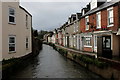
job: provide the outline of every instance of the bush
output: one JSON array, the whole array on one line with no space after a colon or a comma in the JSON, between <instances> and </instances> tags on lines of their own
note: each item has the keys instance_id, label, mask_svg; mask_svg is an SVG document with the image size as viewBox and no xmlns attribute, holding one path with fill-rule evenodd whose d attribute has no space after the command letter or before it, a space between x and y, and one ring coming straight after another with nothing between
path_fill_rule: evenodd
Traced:
<instances>
[{"instance_id":1,"label":"bush","mask_svg":"<svg viewBox=\"0 0 120 80\"><path fill-rule=\"evenodd\" d=\"M78 55L78 59L83 62L87 64L92 64L100 68L103 68L108 66L108 64L104 62L102 62L97 59L90 58L84 55L80 55L79 57Z\"/></svg>"}]
</instances>

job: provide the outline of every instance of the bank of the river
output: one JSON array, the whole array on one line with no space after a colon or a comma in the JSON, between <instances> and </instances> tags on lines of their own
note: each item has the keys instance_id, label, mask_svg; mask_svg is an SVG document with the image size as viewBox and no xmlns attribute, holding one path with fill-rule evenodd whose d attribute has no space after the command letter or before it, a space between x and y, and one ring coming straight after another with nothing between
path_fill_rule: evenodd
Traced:
<instances>
[{"instance_id":1,"label":"bank of the river","mask_svg":"<svg viewBox=\"0 0 120 80\"><path fill-rule=\"evenodd\" d=\"M30 53L24 56L17 58L12 58L8 60L3 60L2 63L2 79L6 79L5 80L10 78L13 73L21 70L28 65L29 62L32 58L33 60L33 57L37 56L42 48L42 41L41 41L37 38L33 38L32 42L33 40L32 44L33 42L32 49L32 53Z\"/></svg>"},{"instance_id":2,"label":"bank of the river","mask_svg":"<svg viewBox=\"0 0 120 80\"><path fill-rule=\"evenodd\" d=\"M87 69L99 75L104 78L112 80L120 80L120 66L119 62L115 62L107 59L99 58L97 58L96 60L95 55L89 55L77 52L77 51L70 49L65 48L65 47L50 43L44 43L49 45L51 46L61 54L67 58L72 59L70 60L74 61L78 63Z\"/></svg>"}]
</instances>

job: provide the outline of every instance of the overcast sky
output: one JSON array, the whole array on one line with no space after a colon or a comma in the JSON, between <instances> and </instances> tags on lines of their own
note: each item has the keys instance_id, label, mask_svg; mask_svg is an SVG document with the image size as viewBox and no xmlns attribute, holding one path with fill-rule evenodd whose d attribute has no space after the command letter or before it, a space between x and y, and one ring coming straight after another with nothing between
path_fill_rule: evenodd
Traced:
<instances>
[{"instance_id":1,"label":"overcast sky","mask_svg":"<svg viewBox=\"0 0 120 80\"><path fill-rule=\"evenodd\" d=\"M22 6L32 14L33 18L33 28L39 30L52 30L59 27L66 22L69 16L74 13L80 13L81 9L81 8L85 7L85 5L89 3L92 0L86 0L89 2L21 2L20 6L21 5Z\"/></svg>"}]
</instances>

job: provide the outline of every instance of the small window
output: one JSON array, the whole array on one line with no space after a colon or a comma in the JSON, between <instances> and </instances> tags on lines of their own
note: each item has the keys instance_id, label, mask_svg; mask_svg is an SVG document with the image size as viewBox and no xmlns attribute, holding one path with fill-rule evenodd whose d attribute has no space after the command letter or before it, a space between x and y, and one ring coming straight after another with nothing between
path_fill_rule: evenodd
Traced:
<instances>
[{"instance_id":1,"label":"small window","mask_svg":"<svg viewBox=\"0 0 120 80\"><path fill-rule=\"evenodd\" d=\"M99 11L96 15L97 28L101 28L101 13Z\"/></svg>"},{"instance_id":2,"label":"small window","mask_svg":"<svg viewBox=\"0 0 120 80\"><path fill-rule=\"evenodd\" d=\"M91 41L91 37L85 37L84 46L87 47L91 47L92 46Z\"/></svg>"},{"instance_id":3,"label":"small window","mask_svg":"<svg viewBox=\"0 0 120 80\"><path fill-rule=\"evenodd\" d=\"M30 48L28 47L29 43L27 42L29 42L27 37L26 40L26 49Z\"/></svg>"},{"instance_id":4,"label":"small window","mask_svg":"<svg viewBox=\"0 0 120 80\"><path fill-rule=\"evenodd\" d=\"M84 18L86 19L85 20L86 30L89 30L89 24L88 26L89 20L89 16L88 16Z\"/></svg>"},{"instance_id":5,"label":"small window","mask_svg":"<svg viewBox=\"0 0 120 80\"><path fill-rule=\"evenodd\" d=\"M26 15L26 27L28 30L28 15Z\"/></svg>"},{"instance_id":6,"label":"small window","mask_svg":"<svg viewBox=\"0 0 120 80\"><path fill-rule=\"evenodd\" d=\"M14 36L9 36L9 52L15 52L16 50L16 37Z\"/></svg>"},{"instance_id":7,"label":"small window","mask_svg":"<svg viewBox=\"0 0 120 80\"><path fill-rule=\"evenodd\" d=\"M9 8L9 23L15 24L15 9L13 8Z\"/></svg>"},{"instance_id":8,"label":"small window","mask_svg":"<svg viewBox=\"0 0 120 80\"><path fill-rule=\"evenodd\" d=\"M113 8L109 8L108 11L108 27L114 26L113 25L114 21L113 20Z\"/></svg>"}]
</instances>

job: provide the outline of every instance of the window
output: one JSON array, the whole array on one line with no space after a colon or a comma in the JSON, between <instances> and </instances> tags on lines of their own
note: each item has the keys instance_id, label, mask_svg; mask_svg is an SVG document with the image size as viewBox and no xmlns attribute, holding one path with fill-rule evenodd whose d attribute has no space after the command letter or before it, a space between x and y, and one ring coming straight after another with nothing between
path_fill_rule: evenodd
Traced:
<instances>
[{"instance_id":1,"label":"window","mask_svg":"<svg viewBox=\"0 0 120 80\"><path fill-rule=\"evenodd\" d=\"M113 25L114 21L113 20L113 8L114 7L108 9L108 27L114 26Z\"/></svg>"},{"instance_id":2,"label":"window","mask_svg":"<svg viewBox=\"0 0 120 80\"><path fill-rule=\"evenodd\" d=\"M99 11L96 15L97 28L101 28L101 13Z\"/></svg>"},{"instance_id":3,"label":"window","mask_svg":"<svg viewBox=\"0 0 120 80\"><path fill-rule=\"evenodd\" d=\"M89 24L88 26L89 21L89 17L88 16L86 17L85 18L86 30L89 30Z\"/></svg>"},{"instance_id":4,"label":"window","mask_svg":"<svg viewBox=\"0 0 120 80\"><path fill-rule=\"evenodd\" d=\"M26 15L26 27L28 30L28 15Z\"/></svg>"},{"instance_id":5,"label":"window","mask_svg":"<svg viewBox=\"0 0 120 80\"><path fill-rule=\"evenodd\" d=\"M16 36L9 36L9 52L15 52L16 50Z\"/></svg>"},{"instance_id":6,"label":"window","mask_svg":"<svg viewBox=\"0 0 120 80\"><path fill-rule=\"evenodd\" d=\"M94 38L94 47L97 48L97 35L95 35Z\"/></svg>"},{"instance_id":7,"label":"window","mask_svg":"<svg viewBox=\"0 0 120 80\"><path fill-rule=\"evenodd\" d=\"M26 40L26 49L28 49L28 42L29 42L27 37Z\"/></svg>"},{"instance_id":8,"label":"window","mask_svg":"<svg viewBox=\"0 0 120 80\"><path fill-rule=\"evenodd\" d=\"M77 26L75 27L77 27L76 31L78 32L79 27Z\"/></svg>"},{"instance_id":9,"label":"window","mask_svg":"<svg viewBox=\"0 0 120 80\"><path fill-rule=\"evenodd\" d=\"M85 39L84 44L84 46L87 47L91 47L92 43L91 45L91 37L85 37L84 41Z\"/></svg>"},{"instance_id":10,"label":"window","mask_svg":"<svg viewBox=\"0 0 120 80\"><path fill-rule=\"evenodd\" d=\"M13 8L9 8L9 23L15 24L15 9Z\"/></svg>"}]
</instances>

